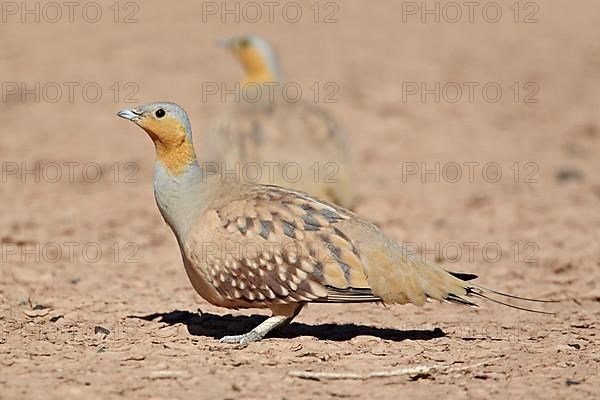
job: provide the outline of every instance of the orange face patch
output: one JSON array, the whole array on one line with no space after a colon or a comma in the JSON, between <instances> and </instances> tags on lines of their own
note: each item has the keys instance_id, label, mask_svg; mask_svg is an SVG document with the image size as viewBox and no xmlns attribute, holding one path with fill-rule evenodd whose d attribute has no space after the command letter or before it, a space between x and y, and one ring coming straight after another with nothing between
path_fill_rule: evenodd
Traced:
<instances>
[{"instance_id":1,"label":"orange face patch","mask_svg":"<svg viewBox=\"0 0 600 400\"><path fill-rule=\"evenodd\" d=\"M195 158L193 146L186 134L184 125L178 120L168 116L161 119L154 118L153 116L146 116L136 123L147 132L154 142L156 147L157 158L165 167L170 174L176 176L181 174L185 170L186 166L193 162Z\"/></svg>"}]
</instances>

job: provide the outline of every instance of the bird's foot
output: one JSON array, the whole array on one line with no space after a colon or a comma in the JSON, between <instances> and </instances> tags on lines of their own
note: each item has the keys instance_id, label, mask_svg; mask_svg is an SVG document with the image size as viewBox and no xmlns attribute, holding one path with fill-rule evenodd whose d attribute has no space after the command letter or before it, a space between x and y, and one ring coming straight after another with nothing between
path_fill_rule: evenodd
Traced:
<instances>
[{"instance_id":1,"label":"bird's foot","mask_svg":"<svg viewBox=\"0 0 600 400\"><path fill-rule=\"evenodd\" d=\"M268 333L277 328L286 325L294 317L277 315L271 317L264 321L259 325L248 333L240 335L225 336L220 339L220 343L233 343L243 345L259 341L265 337Z\"/></svg>"},{"instance_id":2,"label":"bird's foot","mask_svg":"<svg viewBox=\"0 0 600 400\"><path fill-rule=\"evenodd\" d=\"M304 303L298 303L296 304L280 306L273 306L273 311L278 314L268 318L248 333L240 335L223 336L219 341L221 343L229 343L238 344L243 346L259 341L265 337L268 333L283 327L287 326L303 307Z\"/></svg>"},{"instance_id":3,"label":"bird's foot","mask_svg":"<svg viewBox=\"0 0 600 400\"><path fill-rule=\"evenodd\" d=\"M239 344L243 346L260 340L265 336L254 330L253 330L245 334L225 336L218 341L221 343L228 343Z\"/></svg>"}]
</instances>

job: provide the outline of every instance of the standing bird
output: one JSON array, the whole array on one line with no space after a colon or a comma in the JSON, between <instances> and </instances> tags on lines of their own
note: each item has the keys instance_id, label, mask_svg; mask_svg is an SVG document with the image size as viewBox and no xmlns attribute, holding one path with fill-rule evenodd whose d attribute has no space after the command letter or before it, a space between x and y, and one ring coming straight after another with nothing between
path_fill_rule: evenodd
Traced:
<instances>
[{"instance_id":1,"label":"standing bird","mask_svg":"<svg viewBox=\"0 0 600 400\"><path fill-rule=\"evenodd\" d=\"M245 76L238 87L238 93L242 93L230 107L214 120L209 129L204 160L217 163L223 172L237 169L243 176L250 175L254 182L276 185L298 189L348 208L353 206L354 196L351 181L351 163L346 134L333 117L312 103L291 98L286 94L277 56L271 45L262 37L255 35L246 35L229 39L223 39L218 42L231 52L244 69ZM243 173L243 167L250 163L258 164L261 173L258 177L254 167L250 173Z\"/></svg>"},{"instance_id":2,"label":"standing bird","mask_svg":"<svg viewBox=\"0 0 600 400\"><path fill-rule=\"evenodd\" d=\"M160 102L120 111L117 115L133 122L145 130L155 144L156 158L154 177L154 193L159 210L177 238L186 271L194 289L205 299L215 305L228 308L269 308L274 314L247 334L222 337L221 342L244 344L260 340L271 330L287 325L307 302L332 303L380 302L387 304L423 304L429 299L477 306L466 296L474 296L505 304L488 296L492 294L514 297L489 290L469 282L475 275L451 273L432 263L428 263L408 253L373 224L346 209L301 192L275 186L255 184L234 180L228 181L206 173L197 161L192 141L191 125L185 111L176 104Z\"/></svg>"}]
</instances>

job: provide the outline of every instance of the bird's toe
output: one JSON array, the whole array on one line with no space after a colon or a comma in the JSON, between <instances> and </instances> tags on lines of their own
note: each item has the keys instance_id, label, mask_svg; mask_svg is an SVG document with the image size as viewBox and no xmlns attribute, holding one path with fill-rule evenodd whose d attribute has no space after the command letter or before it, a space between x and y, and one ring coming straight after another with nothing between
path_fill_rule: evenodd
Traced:
<instances>
[{"instance_id":1,"label":"bird's toe","mask_svg":"<svg viewBox=\"0 0 600 400\"><path fill-rule=\"evenodd\" d=\"M240 335L234 335L226 336L222 337L219 341L221 343L230 343L244 345L258 341L262 338L253 331L244 334Z\"/></svg>"}]
</instances>

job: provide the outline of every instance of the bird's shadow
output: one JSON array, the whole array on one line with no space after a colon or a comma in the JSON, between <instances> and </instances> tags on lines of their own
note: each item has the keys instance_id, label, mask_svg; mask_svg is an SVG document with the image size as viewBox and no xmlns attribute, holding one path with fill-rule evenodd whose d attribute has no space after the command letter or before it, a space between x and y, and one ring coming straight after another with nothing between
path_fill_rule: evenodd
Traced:
<instances>
[{"instance_id":1,"label":"bird's shadow","mask_svg":"<svg viewBox=\"0 0 600 400\"><path fill-rule=\"evenodd\" d=\"M269 337L294 338L302 336L311 336L321 340L340 341L345 341L358 336L371 336L393 341L414 340L429 340L442 337L446 335L439 327L432 330L398 330L390 328L380 328L363 325L349 324L338 324L332 323L316 325L309 325L302 323L292 322L289 326L271 333ZM186 311L175 310L171 312L129 317L152 321L158 321L173 325L181 323L185 325L191 335L211 337L218 340L225 335L234 335L246 333L264 321L266 317L258 315L247 316L219 315L208 313L197 314Z\"/></svg>"}]
</instances>

